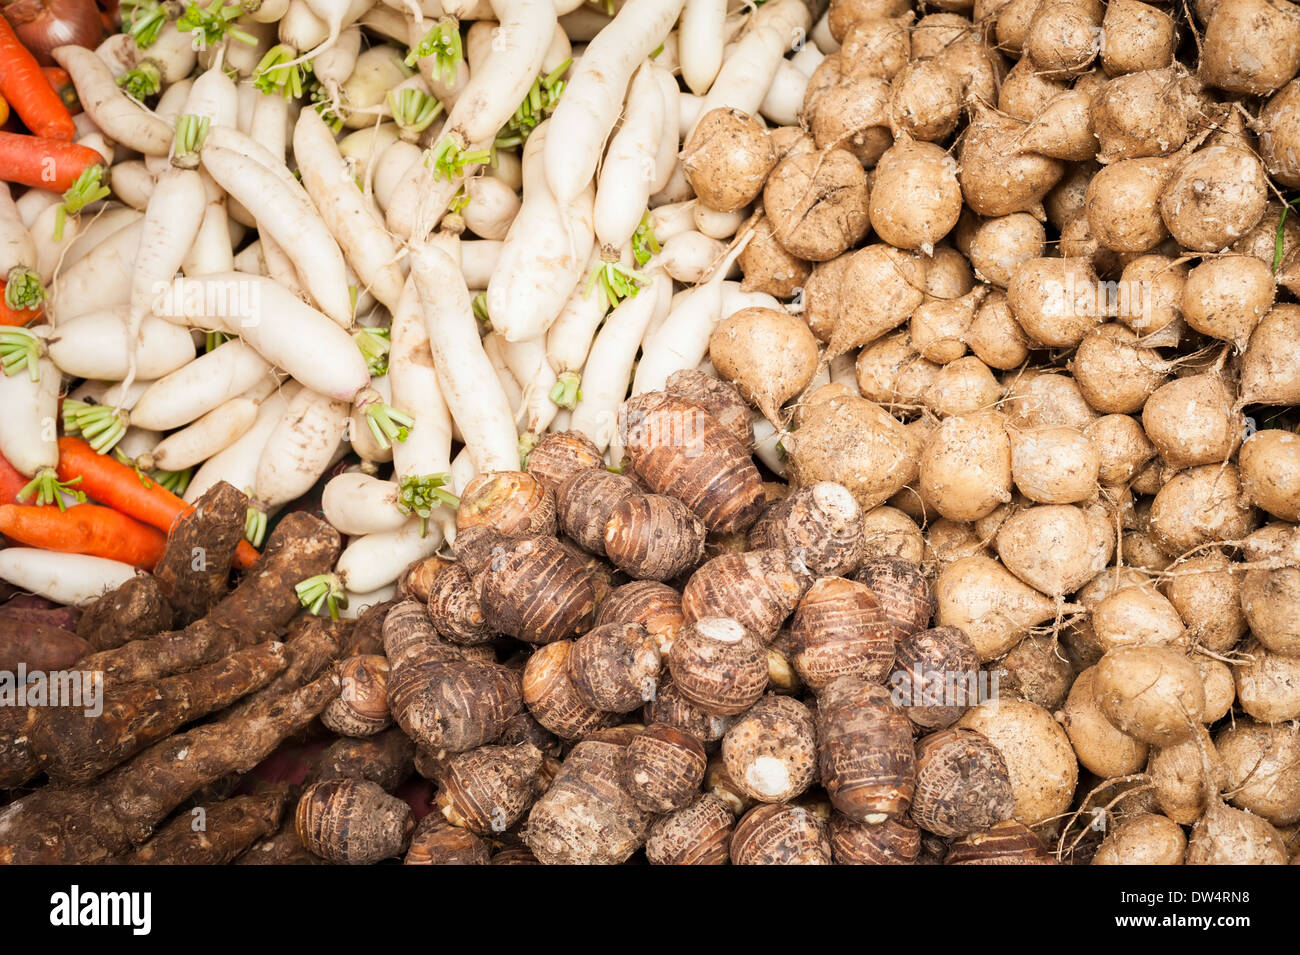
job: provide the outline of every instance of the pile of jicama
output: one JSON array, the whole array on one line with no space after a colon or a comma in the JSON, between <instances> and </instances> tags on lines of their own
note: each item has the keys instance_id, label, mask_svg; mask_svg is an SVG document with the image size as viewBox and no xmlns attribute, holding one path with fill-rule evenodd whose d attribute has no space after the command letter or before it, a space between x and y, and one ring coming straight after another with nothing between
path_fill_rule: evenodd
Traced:
<instances>
[{"instance_id":1,"label":"pile of jicama","mask_svg":"<svg viewBox=\"0 0 1300 955\"><path fill-rule=\"evenodd\" d=\"M574 433L606 468L661 491L637 408L666 392L677 402L651 443L684 446L723 429L744 440L768 479L766 506L798 489L833 484L853 498L871 551L923 567L935 627L958 628L1005 697L969 709L960 722L1002 753L1021 854L1107 861L1286 862L1300 830L1300 436L1299 228L1287 190L1300 188L1300 9L1285 0L1202 0L1194 5L1116 0L942 0L931 13L904 0L611 0L263 0L259 3L126 0L72 45L40 45L28 25L0 23L0 93L29 132L1 132L0 275L4 282L0 449L6 464L0 522L0 579L61 604L91 606L164 558L170 532L203 496L229 484L250 500L234 568L251 568L275 518L324 480L320 511L347 542L332 569L294 582L309 612L354 615L390 600L407 568L452 552L476 602L493 559L456 535L460 496L497 473L523 471L546 436ZM685 582L704 556L762 550L760 507L724 529L700 511L739 489L722 473L687 504L709 529L707 543L671 576ZM743 415L705 386L682 398L671 383L700 370L749 404ZM802 590L762 634L773 660Z\"/></svg>"}]
</instances>

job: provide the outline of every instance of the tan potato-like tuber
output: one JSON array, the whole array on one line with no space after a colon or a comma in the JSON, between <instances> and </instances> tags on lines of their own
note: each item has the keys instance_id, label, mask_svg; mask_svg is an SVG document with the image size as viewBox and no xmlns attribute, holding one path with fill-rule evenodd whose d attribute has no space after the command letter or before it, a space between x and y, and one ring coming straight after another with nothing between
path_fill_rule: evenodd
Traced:
<instances>
[{"instance_id":1,"label":"tan potato-like tuber","mask_svg":"<svg viewBox=\"0 0 1300 955\"><path fill-rule=\"evenodd\" d=\"M682 168L697 197L708 208L723 212L737 211L750 203L760 192L776 161L775 153L762 124L741 110L719 107L700 118L684 145L681 155Z\"/></svg>"},{"instance_id":2,"label":"tan potato-like tuber","mask_svg":"<svg viewBox=\"0 0 1300 955\"><path fill-rule=\"evenodd\" d=\"M808 386L817 368L818 356L817 342L806 323L783 311L752 306L735 312L720 323L710 338L710 356L719 374L736 385L741 394L754 403L768 420L778 426L782 419L781 406Z\"/></svg>"},{"instance_id":3,"label":"tan potato-like tuber","mask_svg":"<svg viewBox=\"0 0 1300 955\"><path fill-rule=\"evenodd\" d=\"M1187 839L1180 827L1165 816L1153 813L1141 813L1122 821L1106 836L1093 858L1091 865L1183 865L1186 853Z\"/></svg>"},{"instance_id":4,"label":"tan potato-like tuber","mask_svg":"<svg viewBox=\"0 0 1300 955\"><path fill-rule=\"evenodd\" d=\"M1300 657L1275 652L1254 641L1247 641L1242 646L1243 660L1232 667L1238 701L1244 712L1262 722L1273 723L1300 718Z\"/></svg>"},{"instance_id":5,"label":"tan potato-like tuber","mask_svg":"<svg viewBox=\"0 0 1300 955\"><path fill-rule=\"evenodd\" d=\"M1146 764L1149 753L1148 744L1130 736L1119 729L1107 718L1098 705L1095 693L1096 666L1081 671L1075 680L1061 715L1061 722L1070 740L1080 765L1102 778L1111 778L1140 772Z\"/></svg>"},{"instance_id":6,"label":"tan potato-like tuber","mask_svg":"<svg viewBox=\"0 0 1300 955\"><path fill-rule=\"evenodd\" d=\"M1288 862L1284 841L1278 830L1265 820L1248 812L1229 807L1215 800L1196 823L1189 839L1186 860L1188 865L1242 864L1251 865L1284 865Z\"/></svg>"},{"instance_id":7,"label":"tan potato-like tuber","mask_svg":"<svg viewBox=\"0 0 1300 955\"><path fill-rule=\"evenodd\" d=\"M774 167L763 190L763 206L778 240L787 251L804 260L819 262L834 258L860 241L869 229L869 192L866 174L857 158L846 149L832 148L816 152L788 156Z\"/></svg>"},{"instance_id":8,"label":"tan potato-like tuber","mask_svg":"<svg viewBox=\"0 0 1300 955\"><path fill-rule=\"evenodd\" d=\"M1133 0L1112 0L1107 5L1102 24L1101 64L1110 76L1164 68L1173 61L1179 34L1173 17L1156 5Z\"/></svg>"},{"instance_id":9,"label":"tan potato-like tuber","mask_svg":"<svg viewBox=\"0 0 1300 955\"><path fill-rule=\"evenodd\" d=\"M1227 798L1236 807L1253 813L1278 826L1290 826L1300 820L1300 731L1292 724L1264 725L1245 719L1224 728L1215 738L1215 746L1223 762L1228 783Z\"/></svg>"},{"instance_id":10,"label":"tan potato-like tuber","mask_svg":"<svg viewBox=\"0 0 1300 955\"><path fill-rule=\"evenodd\" d=\"M1204 685L1196 668L1185 654L1169 647L1148 646L1116 647L1105 654L1096 668L1094 695L1098 706L1110 722L1123 732L1144 742L1159 746L1168 746L1186 739L1192 734L1194 725L1201 722L1205 707Z\"/></svg>"},{"instance_id":11,"label":"tan potato-like tuber","mask_svg":"<svg viewBox=\"0 0 1300 955\"><path fill-rule=\"evenodd\" d=\"M1160 205L1161 215L1171 235L1185 248L1192 251L1216 251L1229 245L1253 228L1263 216L1268 198L1267 177L1264 167L1256 155L1236 146L1206 146L1192 154L1178 166L1161 196ZM1300 14L1293 15L1300 31Z\"/></svg>"},{"instance_id":12,"label":"tan potato-like tuber","mask_svg":"<svg viewBox=\"0 0 1300 955\"><path fill-rule=\"evenodd\" d=\"M1019 511L1003 523L996 536L997 551L1007 569L1029 585L1050 596L1061 597L1075 591L1107 566L1114 549L1113 533L1104 518L1099 524L1094 515L1077 506L1044 504Z\"/></svg>"},{"instance_id":13,"label":"tan potato-like tuber","mask_svg":"<svg viewBox=\"0 0 1300 955\"><path fill-rule=\"evenodd\" d=\"M1089 330L1103 320L1105 315L1105 301L1099 301L1099 282L1090 262L1082 258L1038 258L1023 264L1017 271L1007 288L1007 301L1018 324L1033 341L1042 346L1057 348L1077 346Z\"/></svg>"},{"instance_id":14,"label":"tan potato-like tuber","mask_svg":"<svg viewBox=\"0 0 1300 955\"><path fill-rule=\"evenodd\" d=\"M902 324L924 300L927 265L923 258L877 242L852 253L840 279L840 299L837 317L825 357L829 359L866 344Z\"/></svg>"},{"instance_id":15,"label":"tan potato-like tuber","mask_svg":"<svg viewBox=\"0 0 1300 955\"><path fill-rule=\"evenodd\" d=\"M950 417L944 420L923 451L920 461L919 487L923 500L940 514L952 520L969 521L985 516L999 505L1011 500L1011 446L1002 414L987 411Z\"/></svg>"},{"instance_id":16,"label":"tan potato-like tuber","mask_svg":"<svg viewBox=\"0 0 1300 955\"><path fill-rule=\"evenodd\" d=\"M870 198L870 219L872 227L880 238L894 247L931 254L935 244L955 226L962 207L962 193L958 183L956 163L943 148L932 143L914 140L905 133L900 133L893 146L882 155L875 169Z\"/></svg>"},{"instance_id":17,"label":"tan potato-like tuber","mask_svg":"<svg viewBox=\"0 0 1300 955\"><path fill-rule=\"evenodd\" d=\"M1207 259L1189 273L1182 293L1181 312L1189 327L1211 337L1235 344L1239 350L1244 349L1253 329L1274 304L1275 282L1270 265L1253 256L1227 255Z\"/></svg>"},{"instance_id":18,"label":"tan potato-like tuber","mask_svg":"<svg viewBox=\"0 0 1300 955\"><path fill-rule=\"evenodd\" d=\"M1254 504L1275 517L1292 522L1300 521L1300 436L1278 429L1267 429L1255 433L1242 444L1238 460L1244 493Z\"/></svg>"},{"instance_id":19,"label":"tan potato-like tuber","mask_svg":"<svg viewBox=\"0 0 1300 955\"><path fill-rule=\"evenodd\" d=\"M1260 321L1252 334L1240 361L1240 401L1244 404L1288 405L1300 402L1300 306L1287 304L1275 306Z\"/></svg>"},{"instance_id":20,"label":"tan potato-like tuber","mask_svg":"<svg viewBox=\"0 0 1300 955\"><path fill-rule=\"evenodd\" d=\"M1201 52L1200 75L1209 84L1230 93L1261 95L1271 94L1292 79L1300 68L1300 18L1291 5L1277 0L1218 0L1208 17Z\"/></svg>"},{"instance_id":21,"label":"tan potato-like tuber","mask_svg":"<svg viewBox=\"0 0 1300 955\"><path fill-rule=\"evenodd\" d=\"M1030 628L1054 617L1056 609L1052 600L1036 589L1024 583L996 561L984 556L969 556L954 561L943 569L935 585L936 604L935 625L957 627L964 631L976 648L981 660L991 660L1003 655L1021 639Z\"/></svg>"},{"instance_id":22,"label":"tan potato-like tuber","mask_svg":"<svg viewBox=\"0 0 1300 955\"><path fill-rule=\"evenodd\" d=\"M1018 150L1017 142L1024 128L1018 120L1002 115L976 100L974 114L958 152L959 180L965 201L975 213L985 216L1000 216L1018 212L1034 212L1041 208L1042 200L1063 175L1066 165L1059 160Z\"/></svg>"},{"instance_id":23,"label":"tan potato-like tuber","mask_svg":"<svg viewBox=\"0 0 1300 955\"><path fill-rule=\"evenodd\" d=\"M1100 463L1100 453L1087 436L1073 428L1048 428L1034 431L1011 431L1011 474L1017 488L1027 499L1045 504L1070 504L1088 500L1096 497Z\"/></svg>"}]
</instances>

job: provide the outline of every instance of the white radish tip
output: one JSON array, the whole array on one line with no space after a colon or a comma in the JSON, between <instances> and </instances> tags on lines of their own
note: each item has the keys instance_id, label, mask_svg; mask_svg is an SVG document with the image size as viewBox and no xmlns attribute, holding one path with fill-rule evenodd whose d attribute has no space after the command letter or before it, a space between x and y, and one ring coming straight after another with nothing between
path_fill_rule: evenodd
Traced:
<instances>
[{"instance_id":1,"label":"white radish tip","mask_svg":"<svg viewBox=\"0 0 1300 955\"><path fill-rule=\"evenodd\" d=\"M736 643L742 640L746 634L745 628L734 619L722 617L710 617L696 621L695 628L699 634L707 639L729 644Z\"/></svg>"}]
</instances>

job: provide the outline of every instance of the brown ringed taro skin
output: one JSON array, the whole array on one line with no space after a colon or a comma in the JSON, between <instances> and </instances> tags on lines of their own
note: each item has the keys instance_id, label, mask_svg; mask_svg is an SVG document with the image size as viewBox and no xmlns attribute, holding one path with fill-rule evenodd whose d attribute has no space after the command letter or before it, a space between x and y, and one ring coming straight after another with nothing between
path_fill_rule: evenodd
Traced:
<instances>
[{"instance_id":1,"label":"brown ringed taro skin","mask_svg":"<svg viewBox=\"0 0 1300 955\"><path fill-rule=\"evenodd\" d=\"M537 537L502 543L477 580L480 603L488 626L495 631L535 644L543 644L581 634L590 628L595 608L596 592L587 568L554 538Z\"/></svg>"},{"instance_id":2,"label":"brown ringed taro skin","mask_svg":"<svg viewBox=\"0 0 1300 955\"><path fill-rule=\"evenodd\" d=\"M701 407L734 436L742 447L749 448L753 443L753 431L750 408L736 388L729 383L697 369L687 369L674 372L666 381L664 390L668 394L691 402Z\"/></svg>"},{"instance_id":3,"label":"brown ringed taro skin","mask_svg":"<svg viewBox=\"0 0 1300 955\"><path fill-rule=\"evenodd\" d=\"M911 817L927 831L948 838L964 836L975 831L987 829L1011 817L1014 807L1014 799L1007 766L999 750L979 732L962 729L944 729L923 738L916 743L916 788L910 810Z\"/></svg>"},{"instance_id":4,"label":"brown ringed taro skin","mask_svg":"<svg viewBox=\"0 0 1300 955\"><path fill-rule=\"evenodd\" d=\"M669 654L668 667L676 687L690 702L707 712L726 716L742 713L762 696L768 681L768 664L765 650L760 641L736 621L725 617L707 617L683 627Z\"/></svg>"},{"instance_id":5,"label":"brown ringed taro skin","mask_svg":"<svg viewBox=\"0 0 1300 955\"><path fill-rule=\"evenodd\" d=\"M638 496L641 492L630 478L600 468L577 472L566 479L557 492L559 525L563 532L586 551L601 556L605 555L605 528L611 514L626 498Z\"/></svg>"},{"instance_id":6,"label":"brown ringed taro skin","mask_svg":"<svg viewBox=\"0 0 1300 955\"><path fill-rule=\"evenodd\" d=\"M891 556L879 556L867 560L858 570L855 579L871 588L885 612L896 627L896 639L901 640L927 627L934 612L933 601L929 585L918 564L903 558Z\"/></svg>"},{"instance_id":7,"label":"brown ringed taro skin","mask_svg":"<svg viewBox=\"0 0 1300 955\"><path fill-rule=\"evenodd\" d=\"M388 658L391 670L396 671L408 665L439 660L452 660L461 658L460 648L443 642L439 637L423 604L413 598L394 604L386 615L381 628L384 655Z\"/></svg>"},{"instance_id":8,"label":"brown ringed taro skin","mask_svg":"<svg viewBox=\"0 0 1300 955\"><path fill-rule=\"evenodd\" d=\"M496 471L476 476L464 489L457 512L457 531L461 532L476 527L487 527L507 537L553 536L557 529L555 496L535 477L523 471Z\"/></svg>"},{"instance_id":9,"label":"brown ringed taro skin","mask_svg":"<svg viewBox=\"0 0 1300 955\"><path fill-rule=\"evenodd\" d=\"M651 826L645 846L648 861L653 865L724 865L728 863L731 837L736 820L724 802L716 796L707 793L698 796L688 805L660 818Z\"/></svg>"},{"instance_id":10,"label":"brown ringed taro skin","mask_svg":"<svg viewBox=\"0 0 1300 955\"><path fill-rule=\"evenodd\" d=\"M543 754L534 745L525 743L512 746L489 745L449 759L440 780L442 787L437 796L437 805L443 817L451 824L482 835L504 832L515 824L531 806L535 795L537 778L542 766Z\"/></svg>"},{"instance_id":11,"label":"brown ringed taro skin","mask_svg":"<svg viewBox=\"0 0 1300 955\"><path fill-rule=\"evenodd\" d=\"M542 865L539 861L527 847L522 846L510 846L502 849L492 856L490 865Z\"/></svg>"},{"instance_id":12,"label":"brown ringed taro skin","mask_svg":"<svg viewBox=\"0 0 1300 955\"><path fill-rule=\"evenodd\" d=\"M561 751L561 744L556 736L540 724L528 710L524 709L509 720L497 742L499 745L512 746L527 743L536 747L546 756L557 756Z\"/></svg>"},{"instance_id":13,"label":"brown ringed taro skin","mask_svg":"<svg viewBox=\"0 0 1300 955\"><path fill-rule=\"evenodd\" d=\"M695 567L704 556L706 533L703 523L682 503L674 498L657 494L643 495L639 494L622 500L609 515L604 532L603 551L618 568L634 578L663 581L675 578Z\"/></svg>"},{"instance_id":14,"label":"brown ringed taro skin","mask_svg":"<svg viewBox=\"0 0 1300 955\"><path fill-rule=\"evenodd\" d=\"M527 472L554 493L567 478L579 471L605 467L604 456L587 436L580 432L570 431L544 434L528 456Z\"/></svg>"},{"instance_id":15,"label":"brown ringed taro skin","mask_svg":"<svg viewBox=\"0 0 1300 955\"><path fill-rule=\"evenodd\" d=\"M389 706L395 720L419 745L435 750L462 752L495 740L522 705L519 675L497 664L462 660L417 663L393 669L389 684Z\"/></svg>"},{"instance_id":16,"label":"brown ringed taro skin","mask_svg":"<svg viewBox=\"0 0 1300 955\"><path fill-rule=\"evenodd\" d=\"M643 845L652 816L640 809L621 783L618 763L624 747L610 742L589 740L577 744L570 752L551 785L532 807L524 831L524 841L540 861L546 864L620 864Z\"/></svg>"},{"instance_id":17,"label":"brown ringed taro skin","mask_svg":"<svg viewBox=\"0 0 1300 955\"><path fill-rule=\"evenodd\" d=\"M580 697L569 676L568 660L573 648L573 640L561 640L539 647L525 665L522 681L524 703L537 722L547 730L564 740L577 739L611 722L615 715L593 708Z\"/></svg>"},{"instance_id":18,"label":"brown ringed taro skin","mask_svg":"<svg viewBox=\"0 0 1300 955\"><path fill-rule=\"evenodd\" d=\"M654 492L678 498L700 518L711 533L730 533L747 530L757 518L765 502L761 477L748 452L730 431L698 405L662 392L641 394L626 402L620 424L631 465Z\"/></svg>"},{"instance_id":19,"label":"brown ringed taro skin","mask_svg":"<svg viewBox=\"0 0 1300 955\"><path fill-rule=\"evenodd\" d=\"M486 842L477 835L465 829L451 826L438 813L430 813L424 817L416 827L403 862L404 865L487 865L491 863L490 851Z\"/></svg>"},{"instance_id":20,"label":"brown ringed taro skin","mask_svg":"<svg viewBox=\"0 0 1300 955\"><path fill-rule=\"evenodd\" d=\"M654 581L634 581L615 588L600 602L594 622L596 627L611 623L640 623L654 636L662 655L666 656L683 622L680 593L669 585Z\"/></svg>"},{"instance_id":21,"label":"brown ringed taro skin","mask_svg":"<svg viewBox=\"0 0 1300 955\"><path fill-rule=\"evenodd\" d=\"M390 666L386 657L378 655L349 657L338 665L342 688L340 698L328 705L320 718L326 727L343 736L356 737L371 736L381 731L391 723L391 715L388 708L387 689Z\"/></svg>"},{"instance_id":22,"label":"brown ringed taro skin","mask_svg":"<svg viewBox=\"0 0 1300 955\"><path fill-rule=\"evenodd\" d=\"M830 821L832 853L837 864L866 865L914 865L921 851L921 832L917 825L905 816L876 825L870 825L853 821L839 812L834 812Z\"/></svg>"},{"instance_id":23,"label":"brown ringed taro skin","mask_svg":"<svg viewBox=\"0 0 1300 955\"><path fill-rule=\"evenodd\" d=\"M362 739L342 737L331 744L321 755L312 768L309 781L352 778L372 781L390 793L412 775L417 747L400 727L394 726L377 735Z\"/></svg>"},{"instance_id":24,"label":"brown ringed taro skin","mask_svg":"<svg viewBox=\"0 0 1300 955\"><path fill-rule=\"evenodd\" d=\"M915 767L911 725L901 707L894 704L888 689L844 676L828 686L818 698L819 765L821 781L834 807L855 821L876 824L907 812L915 787Z\"/></svg>"},{"instance_id":25,"label":"brown ringed taro skin","mask_svg":"<svg viewBox=\"0 0 1300 955\"><path fill-rule=\"evenodd\" d=\"M661 664L661 658L656 642L641 624L611 624L593 629L575 641L568 659L569 677L578 696L590 706L606 712L627 713L637 709L655 695Z\"/></svg>"},{"instance_id":26,"label":"brown ringed taro skin","mask_svg":"<svg viewBox=\"0 0 1300 955\"><path fill-rule=\"evenodd\" d=\"M655 699L647 702L644 711L645 723L663 723L674 726L688 733L710 748L721 739L734 722L735 717L709 713L685 697L672 681L670 675L664 673L657 688Z\"/></svg>"},{"instance_id":27,"label":"brown ringed taro skin","mask_svg":"<svg viewBox=\"0 0 1300 955\"><path fill-rule=\"evenodd\" d=\"M431 588L439 576L449 568L455 566L455 562L436 554L411 563L398 579L396 590L397 595L402 598L410 597L422 601L428 601Z\"/></svg>"},{"instance_id":28,"label":"brown ringed taro skin","mask_svg":"<svg viewBox=\"0 0 1300 955\"><path fill-rule=\"evenodd\" d=\"M793 698L769 694L748 710L728 731L722 742L723 763L729 776L744 793L757 801L770 803L787 802L800 796L815 781L817 770L817 750L814 719L808 708Z\"/></svg>"},{"instance_id":29,"label":"brown ringed taro skin","mask_svg":"<svg viewBox=\"0 0 1300 955\"><path fill-rule=\"evenodd\" d=\"M1033 832L1022 824L1008 819L989 829L971 833L953 842L943 863L947 865L997 865L1056 864L1056 860Z\"/></svg>"},{"instance_id":30,"label":"brown ringed taro skin","mask_svg":"<svg viewBox=\"0 0 1300 955\"><path fill-rule=\"evenodd\" d=\"M471 645L485 642L493 638L492 630L487 624L470 576L466 569L458 564L453 564L434 581L429 590L427 598L427 611L434 628L441 637L453 643Z\"/></svg>"},{"instance_id":31,"label":"brown ringed taro skin","mask_svg":"<svg viewBox=\"0 0 1300 955\"><path fill-rule=\"evenodd\" d=\"M765 549L754 551L723 554L708 561L695 571L683 590L682 605L685 618L688 622L708 617L732 617L765 642L773 638L812 582L812 577L783 550Z\"/></svg>"},{"instance_id":32,"label":"brown ringed taro skin","mask_svg":"<svg viewBox=\"0 0 1300 955\"><path fill-rule=\"evenodd\" d=\"M625 748L620 760L621 777L624 786L642 810L654 813L666 813L682 807L698 794L707 767L707 756L701 743L694 737L678 728L663 724L652 724L634 738Z\"/></svg>"},{"instance_id":33,"label":"brown ringed taro skin","mask_svg":"<svg viewBox=\"0 0 1300 955\"><path fill-rule=\"evenodd\" d=\"M828 823L816 813L801 806L788 804L762 804L750 810L737 824L731 840L731 861L737 865L828 865L832 863Z\"/></svg>"},{"instance_id":34,"label":"brown ringed taro skin","mask_svg":"<svg viewBox=\"0 0 1300 955\"><path fill-rule=\"evenodd\" d=\"M851 492L835 482L819 482L795 490L786 498L773 504L750 530L749 543L752 549L775 547L796 552L811 572L823 576L847 576L857 569L865 556L866 542L861 509Z\"/></svg>"},{"instance_id":35,"label":"brown ringed taro skin","mask_svg":"<svg viewBox=\"0 0 1300 955\"><path fill-rule=\"evenodd\" d=\"M874 683L884 683L895 660L895 628L885 613L873 591L865 585L837 577L822 577L815 581L803 597L792 618L790 629L793 647L791 660L803 682L816 691L842 676L852 676Z\"/></svg>"},{"instance_id":36,"label":"brown ringed taro skin","mask_svg":"<svg viewBox=\"0 0 1300 955\"><path fill-rule=\"evenodd\" d=\"M403 801L389 795L376 784L367 780L339 779L312 784L304 791L297 805L295 823L300 839L309 850L331 862L362 865L371 864L402 854L415 824L409 806Z\"/></svg>"},{"instance_id":37,"label":"brown ringed taro skin","mask_svg":"<svg viewBox=\"0 0 1300 955\"><path fill-rule=\"evenodd\" d=\"M918 632L900 642L897 649L895 665L888 684L899 692L907 717L921 730L933 730L950 726L971 706L979 702L976 684L972 682L980 673L980 659L975 647L961 628L944 626Z\"/></svg>"}]
</instances>

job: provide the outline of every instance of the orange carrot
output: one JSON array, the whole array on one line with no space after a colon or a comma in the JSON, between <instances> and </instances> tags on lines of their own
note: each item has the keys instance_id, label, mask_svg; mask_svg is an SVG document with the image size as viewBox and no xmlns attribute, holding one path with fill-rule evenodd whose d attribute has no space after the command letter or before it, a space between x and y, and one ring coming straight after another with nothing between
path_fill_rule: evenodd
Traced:
<instances>
[{"instance_id":1,"label":"orange carrot","mask_svg":"<svg viewBox=\"0 0 1300 955\"><path fill-rule=\"evenodd\" d=\"M0 131L0 179L55 192L64 192L73 186L85 170L103 163L103 157L93 149L74 143Z\"/></svg>"},{"instance_id":2,"label":"orange carrot","mask_svg":"<svg viewBox=\"0 0 1300 955\"><path fill-rule=\"evenodd\" d=\"M162 557L166 542L164 534L111 508L88 504L79 505L63 510L53 505L29 506L0 504L0 533L25 545L42 549L107 558L148 570L152 569Z\"/></svg>"},{"instance_id":3,"label":"orange carrot","mask_svg":"<svg viewBox=\"0 0 1300 955\"><path fill-rule=\"evenodd\" d=\"M32 322L39 318L42 312L41 307L16 309L12 308L7 304L6 297L7 285L5 281L0 278L0 326L22 326Z\"/></svg>"},{"instance_id":4,"label":"orange carrot","mask_svg":"<svg viewBox=\"0 0 1300 955\"><path fill-rule=\"evenodd\" d=\"M168 533L180 517L190 512L193 507L155 481L109 456L99 454L80 438L65 436L59 440L59 458L57 473L61 482L81 478L77 488L92 498L146 524ZM236 552L235 565L238 569L246 569L256 563L259 555L249 543L241 540Z\"/></svg>"},{"instance_id":5,"label":"orange carrot","mask_svg":"<svg viewBox=\"0 0 1300 955\"><path fill-rule=\"evenodd\" d=\"M76 90L67 71L60 67L52 67L42 66L42 71L47 81L71 114L75 115L82 111Z\"/></svg>"},{"instance_id":6,"label":"orange carrot","mask_svg":"<svg viewBox=\"0 0 1300 955\"><path fill-rule=\"evenodd\" d=\"M23 475L4 457L0 454L0 504L11 504L19 502L17 496L30 482L30 478Z\"/></svg>"},{"instance_id":7,"label":"orange carrot","mask_svg":"<svg viewBox=\"0 0 1300 955\"><path fill-rule=\"evenodd\" d=\"M29 129L38 136L63 141L71 141L76 133L75 125L67 108L45 78L36 59L20 40L6 19L0 16L0 92Z\"/></svg>"},{"instance_id":8,"label":"orange carrot","mask_svg":"<svg viewBox=\"0 0 1300 955\"><path fill-rule=\"evenodd\" d=\"M0 127L8 120L10 113L7 101L0 95Z\"/></svg>"}]
</instances>

